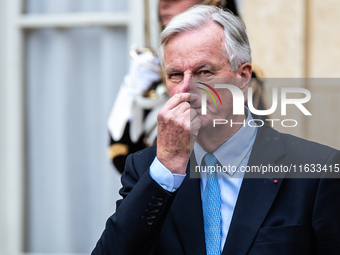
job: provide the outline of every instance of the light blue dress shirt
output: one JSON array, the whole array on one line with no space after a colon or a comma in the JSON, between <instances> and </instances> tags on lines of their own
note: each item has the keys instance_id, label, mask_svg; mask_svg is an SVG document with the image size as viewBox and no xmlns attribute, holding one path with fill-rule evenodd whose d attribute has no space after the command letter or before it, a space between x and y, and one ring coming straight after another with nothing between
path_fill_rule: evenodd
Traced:
<instances>
[{"instance_id":1,"label":"light blue dress shirt","mask_svg":"<svg viewBox=\"0 0 340 255\"><path fill-rule=\"evenodd\" d=\"M227 141L218 148L213 154L217 159L221 166L234 166L238 169L234 174L223 173L219 175L219 182L221 190L221 212L222 224L221 251L222 251L226 240L230 225L237 199L243 179L244 173L239 171L241 167L247 166L253 145L255 141L257 131L257 127L250 127L247 123L253 119L248 109L246 107L247 113L246 125L242 127ZM186 175L172 174L156 157L150 167L150 174L153 179L166 190L172 192L179 188ZM194 145L194 152L198 167L202 165L202 160L206 153L196 142ZM206 183L205 173L201 173L201 199L203 195ZM253 120L250 125L255 126Z\"/></svg>"}]
</instances>

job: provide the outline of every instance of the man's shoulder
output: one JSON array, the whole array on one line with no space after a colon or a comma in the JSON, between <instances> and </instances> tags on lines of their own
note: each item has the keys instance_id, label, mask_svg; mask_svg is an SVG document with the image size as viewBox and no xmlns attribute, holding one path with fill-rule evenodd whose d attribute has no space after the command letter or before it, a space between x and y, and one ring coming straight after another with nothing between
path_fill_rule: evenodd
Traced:
<instances>
[{"instance_id":1,"label":"man's shoulder","mask_svg":"<svg viewBox=\"0 0 340 255\"><path fill-rule=\"evenodd\" d=\"M280 146L284 152L286 156L294 157L298 157L306 159L325 159L329 158L332 153L336 152L340 152L335 149L325 145L315 142L311 141L292 135L280 132L267 125L259 128L256 142L262 145L262 147L267 146L271 146L276 147Z\"/></svg>"}]
</instances>

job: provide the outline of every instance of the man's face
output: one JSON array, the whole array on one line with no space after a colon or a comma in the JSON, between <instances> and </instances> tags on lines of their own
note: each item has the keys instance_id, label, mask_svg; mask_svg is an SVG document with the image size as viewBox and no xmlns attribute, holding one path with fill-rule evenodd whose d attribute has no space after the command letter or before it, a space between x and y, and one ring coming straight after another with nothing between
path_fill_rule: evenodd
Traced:
<instances>
[{"instance_id":1,"label":"man's face","mask_svg":"<svg viewBox=\"0 0 340 255\"><path fill-rule=\"evenodd\" d=\"M215 105L211 98L207 96L207 115L201 116L201 95L206 92L195 88L199 85L193 83L191 78L199 79L204 81L216 78L240 78L244 77L241 71L241 67L237 72L232 72L228 59L225 55L225 42L223 29L217 23L212 22L206 27L191 31L181 33L173 38L165 45L164 52L164 67L166 78L166 83L170 97L179 93L191 93L191 108L196 110L202 123L202 127L211 124L213 119L230 119L232 116L232 95L228 89L217 89L222 101L223 105ZM245 92L246 88L240 88Z\"/></svg>"},{"instance_id":2,"label":"man's face","mask_svg":"<svg viewBox=\"0 0 340 255\"><path fill-rule=\"evenodd\" d=\"M193 6L200 3L202 1L200 0L160 0L159 5L159 13L162 25L164 27L168 24L173 17L183 12Z\"/></svg>"}]
</instances>

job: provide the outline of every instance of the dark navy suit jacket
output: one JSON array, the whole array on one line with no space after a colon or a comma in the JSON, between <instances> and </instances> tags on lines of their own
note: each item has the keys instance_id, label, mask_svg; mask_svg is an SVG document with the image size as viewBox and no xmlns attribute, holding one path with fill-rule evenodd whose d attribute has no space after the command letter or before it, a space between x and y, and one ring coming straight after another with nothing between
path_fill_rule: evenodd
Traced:
<instances>
[{"instance_id":1,"label":"dark navy suit jacket","mask_svg":"<svg viewBox=\"0 0 340 255\"><path fill-rule=\"evenodd\" d=\"M225 244L222 255L279 255L340 254L340 180L323 178L307 179L288 179L283 172L277 182L270 178L245 178L242 184ZM206 255L200 189L200 180L189 176L189 166L187 170L187 175L179 189L173 193L167 192L152 179L149 174L149 168L156 154L156 147L152 147L130 155L127 160L125 170L122 176L123 188L119 191L124 199L117 201L117 210L108 220L105 229L92 254L123 255L146 254L169 255ZM340 152L332 148L280 133L265 125L258 129L257 135L249 161L248 166L273 165L292 165L317 164L328 165L340 163Z\"/></svg>"}]
</instances>

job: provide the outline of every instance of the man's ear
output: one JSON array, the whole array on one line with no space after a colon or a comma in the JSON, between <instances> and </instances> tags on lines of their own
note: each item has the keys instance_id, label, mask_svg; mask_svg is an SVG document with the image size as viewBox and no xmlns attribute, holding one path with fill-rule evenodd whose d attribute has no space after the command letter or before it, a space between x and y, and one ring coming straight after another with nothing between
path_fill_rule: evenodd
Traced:
<instances>
[{"instance_id":1,"label":"man's ear","mask_svg":"<svg viewBox=\"0 0 340 255\"><path fill-rule=\"evenodd\" d=\"M242 78L240 83L239 86L239 87L242 91L245 94L250 84L251 79L252 75L252 65L249 63L245 63L241 65L238 70L237 73L238 78Z\"/></svg>"},{"instance_id":2,"label":"man's ear","mask_svg":"<svg viewBox=\"0 0 340 255\"><path fill-rule=\"evenodd\" d=\"M246 63L242 64L239 68L237 72L239 76L239 78L251 78L252 76L252 65L249 63Z\"/></svg>"}]
</instances>

